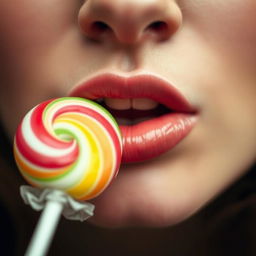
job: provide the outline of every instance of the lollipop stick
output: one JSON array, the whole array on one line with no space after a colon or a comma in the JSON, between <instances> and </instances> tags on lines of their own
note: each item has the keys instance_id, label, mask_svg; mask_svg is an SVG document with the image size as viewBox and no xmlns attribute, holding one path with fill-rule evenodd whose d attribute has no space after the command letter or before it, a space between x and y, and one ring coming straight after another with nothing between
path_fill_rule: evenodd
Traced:
<instances>
[{"instance_id":1,"label":"lollipop stick","mask_svg":"<svg viewBox=\"0 0 256 256\"><path fill-rule=\"evenodd\" d=\"M63 209L63 205L61 202L55 201L47 201L47 202L41 216L33 235L32 239L30 243L26 252L25 256L42 256L46 255L47 252L51 242L61 215Z\"/></svg>"}]
</instances>

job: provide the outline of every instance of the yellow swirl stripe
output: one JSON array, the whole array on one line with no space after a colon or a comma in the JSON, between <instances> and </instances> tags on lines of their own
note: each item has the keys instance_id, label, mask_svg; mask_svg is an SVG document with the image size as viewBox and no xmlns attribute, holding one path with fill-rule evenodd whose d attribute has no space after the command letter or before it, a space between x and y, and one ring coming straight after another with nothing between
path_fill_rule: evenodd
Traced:
<instances>
[{"instance_id":1,"label":"yellow swirl stripe","mask_svg":"<svg viewBox=\"0 0 256 256\"><path fill-rule=\"evenodd\" d=\"M66 191L75 197L83 200L88 199L97 195L107 186L109 182L112 178L114 173L114 163L113 158L116 158L112 148L111 141L108 135L104 130L105 129L100 123L93 119L84 115L77 113L65 113L58 117L55 121L56 123L61 122L65 123L69 122L78 127L86 136L89 141L93 156L90 162L89 170L86 170L87 175L84 176L79 183L72 188ZM82 152L79 153L79 157L83 157Z\"/></svg>"},{"instance_id":2,"label":"yellow swirl stripe","mask_svg":"<svg viewBox=\"0 0 256 256\"><path fill-rule=\"evenodd\" d=\"M93 131L97 139L97 141L101 151L101 156L100 161L102 165L98 179L95 186L89 194L84 198L85 193L79 195L79 197L82 196L82 199L86 199L93 197L100 193L109 183L113 177L115 170L115 165L114 167L115 159L115 154L111 139L109 137L103 126L95 120L92 121L92 119L84 115L81 115L74 113L71 115L70 113L60 116L62 117L57 119L59 120L68 116L75 119L81 123L86 125L89 130ZM79 186L72 189L68 191L72 194L76 194L77 196L76 190L82 190L84 185L85 179Z\"/></svg>"}]
</instances>

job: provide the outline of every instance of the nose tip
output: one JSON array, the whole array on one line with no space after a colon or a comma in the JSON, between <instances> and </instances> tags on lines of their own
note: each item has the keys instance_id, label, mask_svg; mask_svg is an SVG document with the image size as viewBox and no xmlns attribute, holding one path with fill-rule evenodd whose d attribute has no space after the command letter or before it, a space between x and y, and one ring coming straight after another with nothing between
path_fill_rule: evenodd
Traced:
<instances>
[{"instance_id":1,"label":"nose tip","mask_svg":"<svg viewBox=\"0 0 256 256\"><path fill-rule=\"evenodd\" d=\"M159 41L166 40L172 36L179 27L182 21L181 11L174 0L95 0L87 0L80 9L78 20L79 25L84 35L92 39L100 41L110 40L114 40L124 44L131 44L139 42L147 38L153 39Z\"/></svg>"}]
</instances>

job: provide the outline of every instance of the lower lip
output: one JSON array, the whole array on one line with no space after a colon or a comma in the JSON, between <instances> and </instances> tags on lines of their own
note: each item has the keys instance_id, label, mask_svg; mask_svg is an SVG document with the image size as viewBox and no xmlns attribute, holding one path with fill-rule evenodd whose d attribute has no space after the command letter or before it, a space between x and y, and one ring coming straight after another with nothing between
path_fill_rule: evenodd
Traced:
<instances>
[{"instance_id":1,"label":"lower lip","mask_svg":"<svg viewBox=\"0 0 256 256\"><path fill-rule=\"evenodd\" d=\"M170 113L162 116L145 121L135 125L129 126L120 126L121 131L123 136L123 155L122 162L125 163L139 162L149 160L158 156L172 149L173 148L190 133L196 122L196 116L192 114L180 113Z\"/></svg>"}]
</instances>

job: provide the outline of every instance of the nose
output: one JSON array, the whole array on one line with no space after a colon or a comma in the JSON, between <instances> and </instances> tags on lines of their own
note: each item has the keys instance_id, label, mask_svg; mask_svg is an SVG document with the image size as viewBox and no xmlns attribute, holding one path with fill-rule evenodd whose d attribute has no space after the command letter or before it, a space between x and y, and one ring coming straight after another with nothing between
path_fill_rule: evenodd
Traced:
<instances>
[{"instance_id":1,"label":"nose","mask_svg":"<svg viewBox=\"0 0 256 256\"><path fill-rule=\"evenodd\" d=\"M80 10L78 17L78 22L83 34L89 38L100 41L113 40L123 44L132 44L137 43L149 38L158 41L166 40L171 37L180 26L182 22L182 14L175 0L86 0Z\"/></svg>"}]
</instances>

